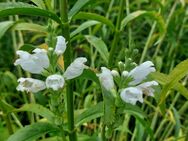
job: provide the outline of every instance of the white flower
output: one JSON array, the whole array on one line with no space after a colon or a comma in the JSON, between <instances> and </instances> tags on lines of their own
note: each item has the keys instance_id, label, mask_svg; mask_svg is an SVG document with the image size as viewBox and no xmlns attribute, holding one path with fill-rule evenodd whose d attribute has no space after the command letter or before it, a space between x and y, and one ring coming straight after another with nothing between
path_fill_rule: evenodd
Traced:
<instances>
[{"instance_id":1,"label":"white flower","mask_svg":"<svg viewBox=\"0 0 188 141\"><path fill-rule=\"evenodd\" d=\"M146 82L141 84L137 86L136 87L141 90L142 90L143 93L149 96L154 96L154 88L153 90L152 86L156 86L159 84L155 81L148 81L150 82Z\"/></svg>"},{"instance_id":2,"label":"white flower","mask_svg":"<svg viewBox=\"0 0 188 141\"><path fill-rule=\"evenodd\" d=\"M114 83L112 74L110 70L105 67L101 67L102 73L96 75L99 77L100 82L102 86L103 87L107 90L110 90L114 88Z\"/></svg>"},{"instance_id":3,"label":"white flower","mask_svg":"<svg viewBox=\"0 0 188 141\"><path fill-rule=\"evenodd\" d=\"M113 77L118 77L119 75L118 71L114 70L112 70L111 73Z\"/></svg>"},{"instance_id":4,"label":"white flower","mask_svg":"<svg viewBox=\"0 0 188 141\"><path fill-rule=\"evenodd\" d=\"M133 79L134 80L130 82L129 85L134 85L138 84L146 78L146 76L152 72L155 72L156 71L154 67L153 68L154 64L150 61L147 61L143 63L136 67L132 70L130 71L129 76L131 76Z\"/></svg>"},{"instance_id":5,"label":"white flower","mask_svg":"<svg viewBox=\"0 0 188 141\"><path fill-rule=\"evenodd\" d=\"M23 91L35 93L39 91L44 90L46 87L44 82L40 80L29 78L20 78L18 79L19 85L18 84L17 89L18 91L22 91L23 93Z\"/></svg>"},{"instance_id":6,"label":"white flower","mask_svg":"<svg viewBox=\"0 0 188 141\"><path fill-rule=\"evenodd\" d=\"M38 74L42 73L43 70L49 67L49 61L46 50L42 49L38 49L38 48L34 50L33 51L34 54L27 53L29 52L19 50L16 52L17 54L20 58L15 61L14 65L20 65L24 70L29 72L31 73Z\"/></svg>"},{"instance_id":7,"label":"white flower","mask_svg":"<svg viewBox=\"0 0 188 141\"><path fill-rule=\"evenodd\" d=\"M47 88L51 88L55 91L56 91L61 88L63 88L65 82L63 77L61 75L55 74L53 75L51 75L47 77L46 82L46 86Z\"/></svg>"},{"instance_id":8,"label":"white flower","mask_svg":"<svg viewBox=\"0 0 188 141\"><path fill-rule=\"evenodd\" d=\"M67 68L64 74L65 79L69 80L67 79L72 79L77 77L81 75L82 74L84 69L88 67L83 63L86 63L87 61L88 60L84 57L80 57L76 58L73 62L73 63L70 64Z\"/></svg>"},{"instance_id":9,"label":"white flower","mask_svg":"<svg viewBox=\"0 0 188 141\"><path fill-rule=\"evenodd\" d=\"M57 41L56 45L55 50L54 52L58 55L60 55L64 53L66 49L66 45L65 38L62 36L57 36Z\"/></svg>"},{"instance_id":10,"label":"white flower","mask_svg":"<svg viewBox=\"0 0 188 141\"><path fill-rule=\"evenodd\" d=\"M123 77L127 77L129 73L128 71L123 71L122 74Z\"/></svg>"},{"instance_id":11,"label":"white flower","mask_svg":"<svg viewBox=\"0 0 188 141\"><path fill-rule=\"evenodd\" d=\"M120 94L121 99L125 102L128 103L135 105L138 100L140 102L143 103L143 95L142 90L139 89L135 87L129 87L124 89L123 89Z\"/></svg>"}]
</instances>

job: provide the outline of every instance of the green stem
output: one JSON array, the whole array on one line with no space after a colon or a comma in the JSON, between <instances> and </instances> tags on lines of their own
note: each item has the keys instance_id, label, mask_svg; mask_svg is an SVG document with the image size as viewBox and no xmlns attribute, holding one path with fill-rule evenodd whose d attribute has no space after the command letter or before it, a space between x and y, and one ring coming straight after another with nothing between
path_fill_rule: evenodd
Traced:
<instances>
[{"instance_id":1,"label":"green stem","mask_svg":"<svg viewBox=\"0 0 188 141\"><path fill-rule=\"evenodd\" d=\"M105 132L106 125L103 124L102 127L102 141L106 141Z\"/></svg>"},{"instance_id":2,"label":"green stem","mask_svg":"<svg viewBox=\"0 0 188 141\"><path fill-rule=\"evenodd\" d=\"M70 45L70 30L68 18L68 10L67 5L68 7L68 1L66 0L60 0L60 11L62 22L62 34L65 38L68 43L67 44L67 48L64 54L64 58L65 68L67 68L71 62L72 60L72 49ZM67 110L68 124L68 128L70 132L69 133L69 137L70 141L75 141L77 140L75 127L74 126L74 109L73 94L72 81L68 81L70 82L67 82L66 90L67 104Z\"/></svg>"},{"instance_id":3,"label":"green stem","mask_svg":"<svg viewBox=\"0 0 188 141\"><path fill-rule=\"evenodd\" d=\"M109 60L108 64L110 68L111 66L112 68L114 60L114 56L117 50L117 44L119 39L120 33L120 27L121 21L123 14L125 4L125 0L120 0L120 8L118 16L116 25L114 38L112 44L111 50L110 51ZM119 48L118 48L119 50L121 49Z\"/></svg>"}]
</instances>

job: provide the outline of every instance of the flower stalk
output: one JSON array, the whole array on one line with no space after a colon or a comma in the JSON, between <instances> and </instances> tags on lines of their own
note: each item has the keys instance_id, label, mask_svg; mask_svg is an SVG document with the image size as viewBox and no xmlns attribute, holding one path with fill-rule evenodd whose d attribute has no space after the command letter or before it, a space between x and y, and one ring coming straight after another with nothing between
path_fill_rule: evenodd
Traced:
<instances>
[{"instance_id":1,"label":"flower stalk","mask_svg":"<svg viewBox=\"0 0 188 141\"><path fill-rule=\"evenodd\" d=\"M62 34L65 38L67 42L67 48L64 54L64 64L65 68L67 68L71 62L72 58L72 49L70 45L70 36L68 16L68 10L67 5L68 7L68 1L66 0L60 0L60 11L62 22ZM69 137L70 141L75 141L77 140L76 133L74 127L74 111L73 94L72 83L70 80L68 83L67 81L66 91L67 109L68 125L69 133Z\"/></svg>"}]
</instances>

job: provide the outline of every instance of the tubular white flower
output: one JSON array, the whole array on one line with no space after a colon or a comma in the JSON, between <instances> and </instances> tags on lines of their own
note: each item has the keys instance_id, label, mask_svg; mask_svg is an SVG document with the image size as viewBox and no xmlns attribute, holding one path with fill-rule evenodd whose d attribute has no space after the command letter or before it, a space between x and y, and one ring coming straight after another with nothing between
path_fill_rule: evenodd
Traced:
<instances>
[{"instance_id":1,"label":"tubular white flower","mask_svg":"<svg viewBox=\"0 0 188 141\"><path fill-rule=\"evenodd\" d=\"M129 87L124 89L123 89L120 94L121 99L125 102L128 103L135 105L138 100L140 102L143 103L143 95L142 90L139 89L135 87Z\"/></svg>"},{"instance_id":2,"label":"tubular white flower","mask_svg":"<svg viewBox=\"0 0 188 141\"><path fill-rule=\"evenodd\" d=\"M84 57L80 57L76 58L73 62L73 63L70 64L67 68L64 74L65 79L69 80L67 79L72 79L77 77L81 75L82 74L84 69L88 67L83 63L86 63L87 61L88 60Z\"/></svg>"},{"instance_id":3,"label":"tubular white flower","mask_svg":"<svg viewBox=\"0 0 188 141\"><path fill-rule=\"evenodd\" d=\"M51 75L47 77L46 82L46 87L49 88L53 89L55 91L60 90L58 89L63 88L65 82L63 76L56 74L52 75Z\"/></svg>"},{"instance_id":4,"label":"tubular white flower","mask_svg":"<svg viewBox=\"0 0 188 141\"><path fill-rule=\"evenodd\" d=\"M66 49L66 45L65 38L62 36L57 36L57 41L56 46L54 52L58 55L60 55L64 53Z\"/></svg>"},{"instance_id":5,"label":"tubular white flower","mask_svg":"<svg viewBox=\"0 0 188 141\"><path fill-rule=\"evenodd\" d=\"M102 73L96 75L99 77L100 82L102 86L103 87L107 90L110 90L114 88L114 83L112 74L110 70L105 67L101 67Z\"/></svg>"},{"instance_id":6,"label":"tubular white flower","mask_svg":"<svg viewBox=\"0 0 188 141\"><path fill-rule=\"evenodd\" d=\"M15 61L14 65L20 65L24 70L34 74L38 74L42 73L43 70L49 67L49 61L46 50L42 49L38 49L38 48L34 50L33 51L34 54L27 53L29 52L19 50L16 52L17 54L20 58Z\"/></svg>"},{"instance_id":7,"label":"tubular white flower","mask_svg":"<svg viewBox=\"0 0 188 141\"><path fill-rule=\"evenodd\" d=\"M146 78L146 76L152 72L155 72L156 71L154 67L153 68L154 64L150 61L147 61L143 63L136 67L132 70L130 71L129 76L131 76L133 79L134 80L130 82L129 85L134 85L138 84Z\"/></svg>"},{"instance_id":8,"label":"tubular white flower","mask_svg":"<svg viewBox=\"0 0 188 141\"><path fill-rule=\"evenodd\" d=\"M46 88L45 84L46 83L40 80L29 78L19 78L18 80L19 84L16 89L19 91L20 91L24 92L23 91L35 93L45 89Z\"/></svg>"},{"instance_id":9,"label":"tubular white flower","mask_svg":"<svg viewBox=\"0 0 188 141\"><path fill-rule=\"evenodd\" d=\"M148 81L150 82L146 82L141 84L137 86L136 87L141 90L142 90L143 93L149 96L152 96L153 98L154 94L154 88L153 90L152 86L156 86L159 84L155 81Z\"/></svg>"}]
</instances>

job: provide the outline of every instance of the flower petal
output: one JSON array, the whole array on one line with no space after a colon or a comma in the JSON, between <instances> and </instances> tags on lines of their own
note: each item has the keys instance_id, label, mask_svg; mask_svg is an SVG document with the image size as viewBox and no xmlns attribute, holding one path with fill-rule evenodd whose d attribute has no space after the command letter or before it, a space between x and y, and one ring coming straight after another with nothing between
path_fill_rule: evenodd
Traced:
<instances>
[{"instance_id":1,"label":"flower petal","mask_svg":"<svg viewBox=\"0 0 188 141\"><path fill-rule=\"evenodd\" d=\"M52 75L51 75L47 77L46 82L46 87L49 88L53 89L55 91L60 90L58 89L63 88L65 82L63 76L56 74Z\"/></svg>"},{"instance_id":2,"label":"flower petal","mask_svg":"<svg viewBox=\"0 0 188 141\"><path fill-rule=\"evenodd\" d=\"M34 54L29 54L28 52L19 50L19 51L16 52L20 58L19 58L15 61L14 65L20 65L24 70L34 74L38 74L43 73L41 72L45 69L43 68L48 68L49 64L49 60L47 54L47 52L43 49L37 49L33 50Z\"/></svg>"},{"instance_id":3,"label":"flower petal","mask_svg":"<svg viewBox=\"0 0 188 141\"><path fill-rule=\"evenodd\" d=\"M29 78L20 78L19 80L18 78L19 85L17 86L17 90L20 91L22 91L23 93L23 91L35 93L45 89L46 87L44 82L40 80Z\"/></svg>"},{"instance_id":4,"label":"flower petal","mask_svg":"<svg viewBox=\"0 0 188 141\"><path fill-rule=\"evenodd\" d=\"M139 88L141 90L142 90L143 93L149 96L154 96L154 88L153 90L152 86L156 86L159 84L155 81L148 81L150 82L146 82L139 85L136 87Z\"/></svg>"},{"instance_id":5,"label":"flower petal","mask_svg":"<svg viewBox=\"0 0 188 141\"><path fill-rule=\"evenodd\" d=\"M40 49L36 48L36 49L32 51L36 54L31 55L34 56L33 58L37 64L44 68L48 68L49 66L49 59L47 53L48 52L44 49Z\"/></svg>"},{"instance_id":6,"label":"flower petal","mask_svg":"<svg viewBox=\"0 0 188 141\"><path fill-rule=\"evenodd\" d=\"M57 36L57 41L56 45L55 50L54 52L58 55L60 55L64 53L66 49L66 45L65 38L62 36Z\"/></svg>"},{"instance_id":7,"label":"flower petal","mask_svg":"<svg viewBox=\"0 0 188 141\"><path fill-rule=\"evenodd\" d=\"M154 67L153 68L154 64L150 61L147 61L143 63L136 67L132 70L130 71L129 76L133 77L133 81L130 82L129 85L134 85L138 84L145 79L146 79L146 76L152 72L155 72L156 71Z\"/></svg>"},{"instance_id":8,"label":"flower petal","mask_svg":"<svg viewBox=\"0 0 188 141\"><path fill-rule=\"evenodd\" d=\"M121 99L125 102L128 103L135 105L138 100L140 102L143 103L143 94L141 90L136 88L137 87L129 87L124 89L123 89L120 94Z\"/></svg>"},{"instance_id":9,"label":"flower petal","mask_svg":"<svg viewBox=\"0 0 188 141\"><path fill-rule=\"evenodd\" d=\"M96 75L99 77L100 82L102 86L103 87L107 90L110 90L114 88L114 83L112 74L110 70L105 67L101 67L102 73Z\"/></svg>"},{"instance_id":10,"label":"flower petal","mask_svg":"<svg viewBox=\"0 0 188 141\"><path fill-rule=\"evenodd\" d=\"M84 57L78 57L80 58L76 58L73 62L73 63L70 64L66 70L64 74L65 79L71 79L75 78L79 76L83 73L83 70L87 67L85 66L87 65L83 64L87 62L87 59Z\"/></svg>"}]
</instances>

